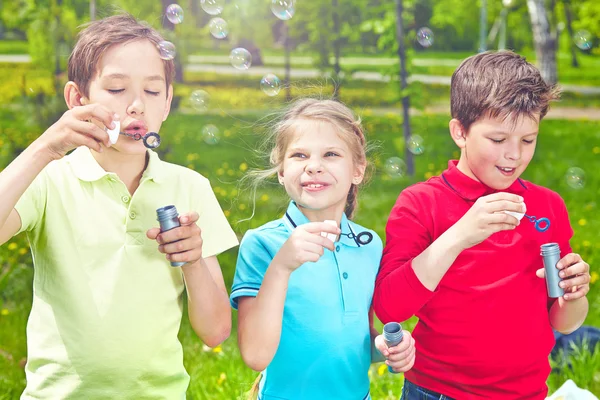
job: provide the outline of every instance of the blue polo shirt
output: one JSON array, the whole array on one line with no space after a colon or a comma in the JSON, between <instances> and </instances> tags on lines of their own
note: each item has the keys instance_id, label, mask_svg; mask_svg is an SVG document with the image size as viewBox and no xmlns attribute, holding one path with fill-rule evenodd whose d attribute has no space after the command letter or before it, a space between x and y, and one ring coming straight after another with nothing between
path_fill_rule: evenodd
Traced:
<instances>
[{"instance_id":1,"label":"blue polo shirt","mask_svg":"<svg viewBox=\"0 0 600 400\"><path fill-rule=\"evenodd\" d=\"M284 309L281 337L278 349L272 361L262 375L259 391L259 400L321 400L361 400L370 398L368 371L371 361L370 331L368 314L371 304L375 281L382 253L382 241L376 233L348 220L344 214L341 221L342 234L333 251L326 249L319 261L305 263L291 274ZM239 297L257 295L266 271L275 255L291 234L295 227L310 222L292 201L284 217L247 232L241 241L231 296L231 304L236 310ZM372 240L366 244L359 243L354 237L365 231L372 235Z\"/></svg>"}]
</instances>

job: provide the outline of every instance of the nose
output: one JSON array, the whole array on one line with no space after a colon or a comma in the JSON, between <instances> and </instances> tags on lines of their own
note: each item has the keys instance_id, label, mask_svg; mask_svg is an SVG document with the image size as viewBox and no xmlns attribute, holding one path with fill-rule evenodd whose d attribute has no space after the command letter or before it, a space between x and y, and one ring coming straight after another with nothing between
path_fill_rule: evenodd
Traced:
<instances>
[{"instance_id":1,"label":"nose","mask_svg":"<svg viewBox=\"0 0 600 400\"><path fill-rule=\"evenodd\" d=\"M521 157L521 145L519 144L507 144L507 148L505 150L505 158L511 160L519 160Z\"/></svg>"},{"instance_id":2,"label":"nose","mask_svg":"<svg viewBox=\"0 0 600 400\"><path fill-rule=\"evenodd\" d=\"M313 158L310 158L307 164L305 169L307 173L312 174L318 174L323 172L323 167L320 158L316 157L311 157Z\"/></svg>"},{"instance_id":3,"label":"nose","mask_svg":"<svg viewBox=\"0 0 600 400\"><path fill-rule=\"evenodd\" d=\"M136 96L133 100L131 104L129 106L127 110L128 114L133 115L144 115L145 110L145 106L143 100L138 96Z\"/></svg>"}]
</instances>

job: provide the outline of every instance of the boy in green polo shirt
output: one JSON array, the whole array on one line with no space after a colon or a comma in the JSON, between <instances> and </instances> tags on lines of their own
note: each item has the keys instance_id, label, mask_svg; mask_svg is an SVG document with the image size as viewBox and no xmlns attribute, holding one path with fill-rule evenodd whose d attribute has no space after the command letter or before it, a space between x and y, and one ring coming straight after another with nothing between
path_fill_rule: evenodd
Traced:
<instances>
[{"instance_id":1,"label":"boy in green polo shirt","mask_svg":"<svg viewBox=\"0 0 600 400\"><path fill-rule=\"evenodd\" d=\"M229 301L216 255L236 245L237 239L226 220L206 178L191 170L162 161L140 142L122 134L115 145L111 145L106 129L112 129L119 120L122 131L128 134L158 132L169 113L172 96L173 60L162 60L156 46L163 40L157 32L128 15L118 15L94 22L82 31L69 60L69 80L63 93L69 110L13 161L0 175L0 245L19 232L27 232L35 262L33 305L27 328L28 360L26 367L27 386L21 399L184 399L189 379L183 365L182 349L177 337L182 315L182 292L187 289L190 322L197 334L208 346L215 346L227 338L231 329ZM160 234L156 217L156 209L171 204L185 212L180 217L181 227ZM172 268L169 262L186 262L181 268Z\"/></svg>"}]
</instances>

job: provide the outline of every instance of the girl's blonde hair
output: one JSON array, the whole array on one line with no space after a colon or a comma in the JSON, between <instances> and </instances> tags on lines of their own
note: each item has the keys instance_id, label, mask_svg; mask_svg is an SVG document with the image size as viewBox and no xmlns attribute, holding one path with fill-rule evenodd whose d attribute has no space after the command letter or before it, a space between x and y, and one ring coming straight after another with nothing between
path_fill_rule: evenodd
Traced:
<instances>
[{"instance_id":1,"label":"girl's blonde hair","mask_svg":"<svg viewBox=\"0 0 600 400\"><path fill-rule=\"evenodd\" d=\"M252 181L255 193L257 186L264 181L277 174L281 169L288 146L293 140L296 126L299 121L316 121L329 123L334 126L341 138L345 141L352 153L354 165L362 165L367 166L367 146L360 118L356 116L347 106L338 101L304 98L293 102L275 125L265 143L270 149L269 162L270 168L263 170L253 170L248 173L247 177ZM357 206L358 185L352 184L347 197L345 212L348 218L352 218Z\"/></svg>"}]
</instances>

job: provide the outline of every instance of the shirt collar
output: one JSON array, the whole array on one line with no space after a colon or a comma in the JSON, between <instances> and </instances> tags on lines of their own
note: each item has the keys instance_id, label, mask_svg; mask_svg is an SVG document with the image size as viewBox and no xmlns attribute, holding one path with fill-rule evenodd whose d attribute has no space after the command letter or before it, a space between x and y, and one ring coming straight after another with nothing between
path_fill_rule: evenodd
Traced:
<instances>
[{"instance_id":1,"label":"shirt collar","mask_svg":"<svg viewBox=\"0 0 600 400\"><path fill-rule=\"evenodd\" d=\"M75 176L82 181L91 182L99 180L107 176L115 176L116 174L105 171L98 163L91 153L90 149L84 146L81 146L73 151L70 155L65 158L70 165ZM163 163L155 152L151 150L147 150L149 157L148 164L142 176L142 181L146 178L159 182L162 180L164 174L161 165Z\"/></svg>"},{"instance_id":2,"label":"shirt collar","mask_svg":"<svg viewBox=\"0 0 600 400\"><path fill-rule=\"evenodd\" d=\"M301 212L294 201L291 201L283 217L284 224L290 233L296 227L310 222L306 216ZM352 225L351 221L347 219L346 213L343 213L340 225L341 227L342 234L338 240L338 242L348 246L356 247L360 247L357 241L346 235L351 234L352 237L356 237L360 232L356 232L356 229Z\"/></svg>"},{"instance_id":3,"label":"shirt collar","mask_svg":"<svg viewBox=\"0 0 600 400\"><path fill-rule=\"evenodd\" d=\"M448 186L461 197L466 200L475 201L480 197L501 191L520 195L528 190L526 184L522 179L518 178L511 186L506 189L500 190L493 189L482 183L466 175L457 168L458 160L450 160L448 164L448 169L443 172L441 177L445 184Z\"/></svg>"}]
</instances>

